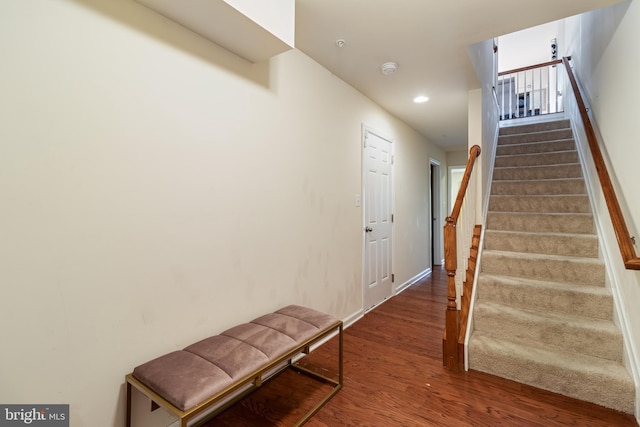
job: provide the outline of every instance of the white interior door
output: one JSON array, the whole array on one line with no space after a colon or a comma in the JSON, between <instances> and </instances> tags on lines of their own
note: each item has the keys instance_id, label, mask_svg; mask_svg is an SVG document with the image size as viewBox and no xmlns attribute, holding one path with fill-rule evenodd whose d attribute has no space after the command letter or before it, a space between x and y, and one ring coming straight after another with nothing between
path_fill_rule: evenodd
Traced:
<instances>
[{"instance_id":1,"label":"white interior door","mask_svg":"<svg viewBox=\"0 0 640 427\"><path fill-rule=\"evenodd\" d=\"M362 130L364 146L363 150L364 216L364 307L366 311L391 296L393 291L392 258L392 185L391 179L392 163L392 141L381 136L366 127Z\"/></svg>"}]
</instances>

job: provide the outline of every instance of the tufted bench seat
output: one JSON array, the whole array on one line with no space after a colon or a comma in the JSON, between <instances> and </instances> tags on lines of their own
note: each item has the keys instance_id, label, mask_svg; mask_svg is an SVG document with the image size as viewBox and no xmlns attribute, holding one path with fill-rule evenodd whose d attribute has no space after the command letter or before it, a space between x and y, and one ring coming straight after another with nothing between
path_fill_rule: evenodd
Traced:
<instances>
[{"instance_id":1,"label":"tufted bench seat","mask_svg":"<svg viewBox=\"0 0 640 427\"><path fill-rule=\"evenodd\" d=\"M131 386L135 387L159 406L163 407L180 418L182 427L186 427L189 421L210 410L206 420L219 413L260 385L273 374L289 367L332 385L330 393L297 424L303 424L343 387L342 360L342 321L324 313L306 307L291 305L274 312L257 318L248 323L242 324L188 346L181 350L171 352L138 366L126 377L127 387L127 403L126 426L131 427ZM323 376L294 364L292 358L302 353L308 353L313 345L337 332L339 336L339 377L337 381Z\"/></svg>"}]
</instances>

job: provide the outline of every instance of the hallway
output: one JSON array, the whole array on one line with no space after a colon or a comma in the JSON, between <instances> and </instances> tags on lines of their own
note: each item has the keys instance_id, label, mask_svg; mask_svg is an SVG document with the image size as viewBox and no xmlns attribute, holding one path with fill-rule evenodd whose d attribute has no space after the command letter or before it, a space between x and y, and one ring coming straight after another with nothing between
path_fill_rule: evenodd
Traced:
<instances>
[{"instance_id":1,"label":"hallway","mask_svg":"<svg viewBox=\"0 0 640 427\"><path fill-rule=\"evenodd\" d=\"M400 426L404 427L435 426L637 426L633 416L475 371L457 374L446 371L442 366L442 334L446 297L446 271L438 269L434 273L372 311L344 332L344 388L305 425L315 427L364 426ZM299 408L310 409L324 392L323 386L302 376L287 371L206 425L211 426L291 426L303 413ZM316 367L324 372L336 372L337 339L333 339L309 355L304 365Z\"/></svg>"}]
</instances>

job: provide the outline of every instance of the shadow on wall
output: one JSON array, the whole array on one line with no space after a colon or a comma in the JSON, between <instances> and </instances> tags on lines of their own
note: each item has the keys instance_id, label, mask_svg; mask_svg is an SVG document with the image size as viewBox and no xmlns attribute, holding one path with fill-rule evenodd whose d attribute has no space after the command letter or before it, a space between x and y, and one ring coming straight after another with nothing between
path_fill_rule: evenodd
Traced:
<instances>
[{"instance_id":1,"label":"shadow on wall","mask_svg":"<svg viewBox=\"0 0 640 427\"><path fill-rule=\"evenodd\" d=\"M224 69L233 74L268 89L271 89L270 66L269 60L258 63L252 63L244 59L177 23L134 1L72 0L75 3L107 18L125 25L133 30L144 33L165 44L170 45L181 51Z\"/></svg>"},{"instance_id":2,"label":"shadow on wall","mask_svg":"<svg viewBox=\"0 0 640 427\"><path fill-rule=\"evenodd\" d=\"M588 24L588 28L584 28L580 33L580 45L591 46L589 55L581 54L581 60L585 60L590 63L581 64L581 68L588 67L585 69L596 69L602 57L622 20L631 4L631 0L622 2L602 9L597 13L588 12L583 15ZM598 28L598 31L587 31L594 28ZM578 50L581 46L574 46Z\"/></svg>"}]
</instances>

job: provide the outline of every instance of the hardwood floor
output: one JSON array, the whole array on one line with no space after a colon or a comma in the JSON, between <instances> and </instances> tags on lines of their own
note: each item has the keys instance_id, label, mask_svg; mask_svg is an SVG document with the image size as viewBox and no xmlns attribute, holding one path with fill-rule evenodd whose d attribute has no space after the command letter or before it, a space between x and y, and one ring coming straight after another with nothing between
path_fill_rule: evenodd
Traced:
<instances>
[{"instance_id":1,"label":"hardwood floor","mask_svg":"<svg viewBox=\"0 0 640 427\"><path fill-rule=\"evenodd\" d=\"M442 367L442 336L446 298L446 272L437 269L433 274L366 314L364 318L344 331L344 388L304 426L315 427L364 426L577 426L637 426L633 416L475 371L452 374ZM327 386L289 369L208 423L206 427L227 426L291 426L327 392ZM304 365L329 375L337 373L337 339L333 339L303 359Z\"/></svg>"}]
</instances>

